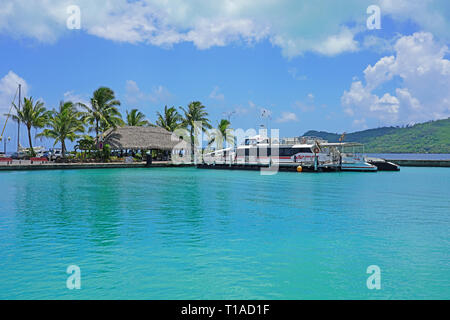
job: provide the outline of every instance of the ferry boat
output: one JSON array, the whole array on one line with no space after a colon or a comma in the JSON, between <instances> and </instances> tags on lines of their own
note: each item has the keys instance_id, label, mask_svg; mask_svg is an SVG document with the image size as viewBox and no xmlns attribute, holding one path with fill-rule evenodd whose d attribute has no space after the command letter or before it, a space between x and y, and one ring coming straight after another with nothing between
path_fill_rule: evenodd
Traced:
<instances>
[{"instance_id":1,"label":"ferry boat","mask_svg":"<svg viewBox=\"0 0 450 320\"><path fill-rule=\"evenodd\" d=\"M294 165L310 167L314 167L314 171L320 171L321 169L349 171L377 171L377 167L367 162L364 154L356 151L357 148L363 148L362 144L349 142L339 143L328 143L327 141L313 137L273 139L259 135L252 137L246 138L243 144L235 148L229 148L215 151L205 154L203 161L207 164L253 165L271 165L275 164L286 165ZM349 148L353 148L352 152L347 152Z\"/></svg>"}]
</instances>

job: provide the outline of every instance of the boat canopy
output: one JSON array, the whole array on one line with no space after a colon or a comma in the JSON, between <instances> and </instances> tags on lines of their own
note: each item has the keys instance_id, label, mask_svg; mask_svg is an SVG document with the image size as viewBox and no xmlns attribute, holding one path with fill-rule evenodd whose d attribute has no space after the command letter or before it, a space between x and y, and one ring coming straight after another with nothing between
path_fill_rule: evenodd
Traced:
<instances>
[{"instance_id":1,"label":"boat canopy","mask_svg":"<svg viewBox=\"0 0 450 320\"><path fill-rule=\"evenodd\" d=\"M355 142L345 142L341 143L320 143L321 146L328 147L350 147L363 146L363 144Z\"/></svg>"},{"instance_id":2,"label":"boat canopy","mask_svg":"<svg viewBox=\"0 0 450 320\"><path fill-rule=\"evenodd\" d=\"M311 144L295 144L297 145L293 145L292 148L311 148L315 145Z\"/></svg>"}]
</instances>

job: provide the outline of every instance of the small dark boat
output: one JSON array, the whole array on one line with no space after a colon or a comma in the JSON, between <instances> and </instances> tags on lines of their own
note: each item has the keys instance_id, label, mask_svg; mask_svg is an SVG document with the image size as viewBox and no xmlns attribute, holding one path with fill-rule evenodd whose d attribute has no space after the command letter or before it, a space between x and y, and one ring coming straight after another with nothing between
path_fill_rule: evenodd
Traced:
<instances>
[{"instance_id":1,"label":"small dark boat","mask_svg":"<svg viewBox=\"0 0 450 320\"><path fill-rule=\"evenodd\" d=\"M371 158L367 158L367 162L377 167L378 169L378 171L400 171L400 166L394 163L388 161L384 159Z\"/></svg>"}]
</instances>

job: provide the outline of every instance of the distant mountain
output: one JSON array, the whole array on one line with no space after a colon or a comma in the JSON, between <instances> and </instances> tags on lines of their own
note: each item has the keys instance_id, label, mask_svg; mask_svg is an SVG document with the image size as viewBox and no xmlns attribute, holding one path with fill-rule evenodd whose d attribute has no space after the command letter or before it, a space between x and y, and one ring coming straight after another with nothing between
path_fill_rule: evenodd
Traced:
<instances>
[{"instance_id":1,"label":"distant mountain","mask_svg":"<svg viewBox=\"0 0 450 320\"><path fill-rule=\"evenodd\" d=\"M385 127L367 130L346 134L344 141L364 143L366 152L371 153L450 153L450 118L440 120L432 121L405 127ZM313 136L325 139L331 142L338 142L342 134L311 130L305 133L304 136Z\"/></svg>"}]
</instances>

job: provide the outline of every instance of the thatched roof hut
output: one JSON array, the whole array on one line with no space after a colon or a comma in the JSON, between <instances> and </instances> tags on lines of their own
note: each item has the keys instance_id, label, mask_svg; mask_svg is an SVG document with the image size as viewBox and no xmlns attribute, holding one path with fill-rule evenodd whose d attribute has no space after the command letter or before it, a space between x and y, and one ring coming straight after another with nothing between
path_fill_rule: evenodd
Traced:
<instances>
[{"instance_id":1,"label":"thatched roof hut","mask_svg":"<svg viewBox=\"0 0 450 320\"><path fill-rule=\"evenodd\" d=\"M111 128L104 133L104 144L109 144L112 150L162 150L169 151L175 149L181 150L182 149L189 150L189 144L174 135L170 132L160 127L131 127L127 126L125 127Z\"/></svg>"}]
</instances>

